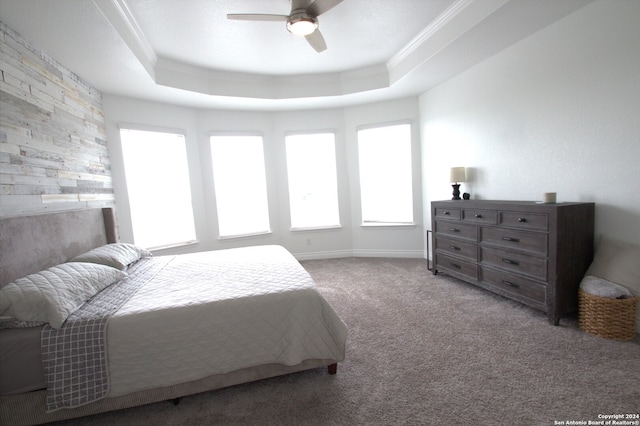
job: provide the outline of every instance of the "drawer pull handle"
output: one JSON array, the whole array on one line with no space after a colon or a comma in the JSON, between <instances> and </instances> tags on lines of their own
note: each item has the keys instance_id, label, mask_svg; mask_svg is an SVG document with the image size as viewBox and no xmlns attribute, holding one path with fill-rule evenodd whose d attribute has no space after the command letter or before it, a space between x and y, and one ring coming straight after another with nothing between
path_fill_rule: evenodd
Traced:
<instances>
[{"instance_id":1,"label":"drawer pull handle","mask_svg":"<svg viewBox=\"0 0 640 426\"><path fill-rule=\"evenodd\" d=\"M527 222L526 218L520 217L519 219L518 217L518 222L523 223Z\"/></svg>"},{"instance_id":2,"label":"drawer pull handle","mask_svg":"<svg viewBox=\"0 0 640 426\"><path fill-rule=\"evenodd\" d=\"M461 269L461 266L457 264L453 263L451 263L449 264L455 268L460 269Z\"/></svg>"},{"instance_id":3,"label":"drawer pull handle","mask_svg":"<svg viewBox=\"0 0 640 426\"><path fill-rule=\"evenodd\" d=\"M513 265L518 266L520 262L509 259L503 258L502 257L502 262Z\"/></svg>"},{"instance_id":4,"label":"drawer pull handle","mask_svg":"<svg viewBox=\"0 0 640 426\"><path fill-rule=\"evenodd\" d=\"M449 248L455 250L460 250L460 247L455 246L451 245L449 245Z\"/></svg>"},{"instance_id":5,"label":"drawer pull handle","mask_svg":"<svg viewBox=\"0 0 640 426\"><path fill-rule=\"evenodd\" d=\"M448 230L451 232L460 232L460 230L455 228L449 228Z\"/></svg>"},{"instance_id":6,"label":"drawer pull handle","mask_svg":"<svg viewBox=\"0 0 640 426\"><path fill-rule=\"evenodd\" d=\"M475 214L475 218L482 218L482 215L480 214Z\"/></svg>"},{"instance_id":7,"label":"drawer pull handle","mask_svg":"<svg viewBox=\"0 0 640 426\"><path fill-rule=\"evenodd\" d=\"M506 241L515 242L517 242L521 241L517 238L503 236L502 239L502 240Z\"/></svg>"},{"instance_id":8,"label":"drawer pull handle","mask_svg":"<svg viewBox=\"0 0 640 426\"><path fill-rule=\"evenodd\" d=\"M518 288L520 287L519 284L511 282L506 280L502 280L503 284L504 284L511 287Z\"/></svg>"},{"instance_id":9,"label":"drawer pull handle","mask_svg":"<svg viewBox=\"0 0 640 426\"><path fill-rule=\"evenodd\" d=\"M449 211L445 211L444 214L445 215L450 215L450 212Z\"/></svg>"}]
</instances>

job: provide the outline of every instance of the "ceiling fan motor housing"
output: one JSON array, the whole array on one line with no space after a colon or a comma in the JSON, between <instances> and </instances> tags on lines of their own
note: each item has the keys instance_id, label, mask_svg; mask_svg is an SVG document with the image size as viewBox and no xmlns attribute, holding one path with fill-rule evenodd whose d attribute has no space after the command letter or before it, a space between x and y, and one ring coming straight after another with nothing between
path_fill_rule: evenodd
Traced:
<instances>
[{"instance_id":1,"label":"ceiling fan motor housing","mask_svg":"<svg viewBox=\"0 0 640 426\"><path fill-rule=\"evenodd\" d=\"M252 21L285 21L287 30L294 35L304 37L310 46L314 48L317 52L322 52L327 49L327 45L319 28L318 16L328 11L344 0L290 0L291 4L291 12L289 15L273 14L249 13L242 13L238 14L232 13L227 14L228 19Z\"/></svg>"},{"instance_id":2,"label":"ceiling fan motor housing","mask_svg":"<svg viewBox=\"0 0 640 426\"><path fill-rule=\"evenodd\" d=\"M317 29L318 25L318 21L316 17L310 14L304 9L296 9L291 13L287 22L287 30L293 34L304 36L313 33Z\"/></svg>"}]
</instances>

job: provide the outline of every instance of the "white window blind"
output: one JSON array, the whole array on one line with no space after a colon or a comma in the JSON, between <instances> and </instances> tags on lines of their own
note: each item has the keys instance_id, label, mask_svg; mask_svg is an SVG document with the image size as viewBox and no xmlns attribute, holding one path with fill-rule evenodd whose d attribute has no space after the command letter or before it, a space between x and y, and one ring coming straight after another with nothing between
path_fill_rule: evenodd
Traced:
<instances>
[{"instance_id":1,"label":"white window blind","mask_svg":"<svg viewBox=\"0 0 640 426\"><path fill-rule=\"evenodd\" d=\"M270 232L266 178L262 137L249 135L215 135L210 137L210 141L216 202L218 216L219 232L220 238L266 233Z\"/></svg>"},{"instance_id":2,"label":"white window blind","mask_svg":"<svg viewBox=\"0 0 640 426\"><path fill-rule=\"evenodd\" d=\"M155 248L180 244L196 240L185 140L184 135L164 132L121 129L120 133L129 203L135 244L148 248Z\"/></svg>"},{"instance_id":3,"label":"white window blind","mask_svg":"<svg viewBox=\"0 0 640 426\"><path fill-rule=\"evenodd\" d=\"M361 197L362 219L364 225L395 225L413 224L413 202L411 140L411 127L409 123L362 129L357 132L358 142L359 170Z\"/></svg>"},{"instance_id":4,"label":"white window blind","mask_svg":"<svg viewBox=\"0 0 640 426\"><path fill-rule=\"evenodd\" d=\"M289 194L291 221L291 229L332 227L340 226L338 201L335 145L335 135L331 133L316 133L314 134L303 134L289 135L285 137Z\"/></svg>"}]
</instances>

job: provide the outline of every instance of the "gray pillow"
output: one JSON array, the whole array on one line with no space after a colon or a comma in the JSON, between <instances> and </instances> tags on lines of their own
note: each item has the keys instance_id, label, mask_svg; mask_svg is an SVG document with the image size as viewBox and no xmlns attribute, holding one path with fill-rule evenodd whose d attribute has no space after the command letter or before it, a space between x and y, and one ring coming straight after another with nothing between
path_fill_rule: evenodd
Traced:
<instances>
[{"instance_id":1,"label":"gray pillow","mask_svg":"<svg viewBox=\"0 0 640 426\"><path fill-rule=\"evenodd\" d=\"M126 277L126 273L108 266L90 263L73 262L58 265L16 280L0 289L0 315L12 317L19 321L48 322L53 328L60 328L68 316L94 295L106 287Z\"/></svg>"},{"instance_id":2,"label":"gray pillow","mask_svg":"<svg viewBox=\"0 0 640 426\"><path fill-rule=\"evenodd\" d=\"M147 250L128 243L112 243L96 248L82 254L70 260L70 262L83 262L100 264L113 267L123 271L130 265L136 262L143 257L149 257L153 255Z\"/></svg>"}]
</instances>

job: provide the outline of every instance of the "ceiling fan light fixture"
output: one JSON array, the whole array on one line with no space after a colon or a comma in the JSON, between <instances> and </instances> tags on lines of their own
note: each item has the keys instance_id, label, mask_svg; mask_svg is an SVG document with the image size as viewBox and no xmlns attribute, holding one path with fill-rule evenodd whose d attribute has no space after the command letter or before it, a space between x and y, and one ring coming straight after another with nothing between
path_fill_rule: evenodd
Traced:
<instances>
[{"instance_id":1,"label":"ceiling fan light fixture","mask_svg":"<svg viewBox=\"0 0 640 426\"><path fill-rule=\"evenodd\" d=\"M313 33L317 29L318 25L317 20L311 17L307 16L300 16L296 17L291 17L287 22L287 27L288 31L295 35L301 36L305 36Z\"/></svg>"},{"instance_id":2,"label":"ceiling fan light fixture","mask_svg":"<svg viewBox=\"0 0 640 426\"><path fill-rule=\"evenodd\" d=\"M327 44L319 28L318 17L343 1L344 0L290 0L291 6L291 13L287 15L262 14L258 13L240 13L242 14L231 13L227 14L227 19L251 21L285 21L287 30L294 35L304 37L310 46L319 53L327 50Z\"/></svg>"}]
</instances>

